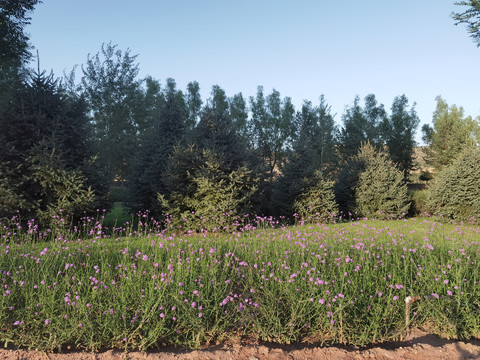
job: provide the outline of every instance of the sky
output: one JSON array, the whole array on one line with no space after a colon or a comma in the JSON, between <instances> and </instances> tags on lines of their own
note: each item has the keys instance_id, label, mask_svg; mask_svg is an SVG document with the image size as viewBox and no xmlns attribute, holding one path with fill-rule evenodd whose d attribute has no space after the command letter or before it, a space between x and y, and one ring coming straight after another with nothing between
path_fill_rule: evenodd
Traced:
<instances>
[{"instance_id":1,"label":"sky","mask_svg":"<svg viewBox=\"0 0 480 360\"><path fill-rule=\"evenodd\" d=\"M415 108L421 122L415 139L421 144L421 126L426 123L431 124L437 96L441 96L450 105L463 106L466 115L480 116L480 52L462 24L456 27L450 13L464 11L466 7L454 5L454 0L350 0L337 1L317 0L123 0L43 0L31 15L31 23L26 30L35 49L39 51L41 68L54 73L58 77L85 63L88 55L92 56L100 51L102 43L116 44L123 51L129 49L132 54L138 54L139 77L151 76L164 84L167 78L174 78L178 88L184 91L189 82L198 81L204 101L208 98L213 85L219 85L230 97L240 92L246 97L255 96L259 85L263 86L266 96L276 89L284 97L289 96L298 111L305 99L316 105L323 93L339 126L346 106L351 106L357 94L361 99L372 92L389 112L394 97L405 94Z\"/></svg>"}]
</instances>

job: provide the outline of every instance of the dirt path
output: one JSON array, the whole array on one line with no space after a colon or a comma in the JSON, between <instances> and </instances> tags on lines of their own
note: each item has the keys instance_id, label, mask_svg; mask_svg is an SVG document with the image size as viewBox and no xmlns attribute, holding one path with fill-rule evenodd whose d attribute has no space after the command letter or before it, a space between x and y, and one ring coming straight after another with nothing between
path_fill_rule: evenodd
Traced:
<instances>
[{"instance_id":1,"label":"dirt path","mask_svg":"<svg viewBox=\"0 0 480 360\"><path fill-rule=\"evenodd\" d=\"M351 347L319 347L314 345L302 344L283 346L273 344L251 345L232 344L212 347L202 350L190 351L168 348L160 352L138 352L126 353L119 351L108 351L100 353L76 352L65 354L56 354L22 350L0 349L0 359L11 360L31 360L35 359L64 360L129 360L146 359L153 360L157 359L168 360L180 359L201 360L264 360L291 359L304 360L323 359L328 360L347 359L356 360L373 359L377 360L406 359L437 360L480 359L480 339L466 342L456 341L449 341L421 331L415 331L404 342L388 343L380 346L357 350Z\"/></svg>"}]
</instances>

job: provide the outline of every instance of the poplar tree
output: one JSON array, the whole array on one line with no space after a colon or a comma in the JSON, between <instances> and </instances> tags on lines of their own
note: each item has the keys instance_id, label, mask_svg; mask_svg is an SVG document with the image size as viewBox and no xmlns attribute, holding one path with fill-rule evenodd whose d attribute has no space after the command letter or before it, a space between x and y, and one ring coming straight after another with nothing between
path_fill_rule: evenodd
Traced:
<instances>
[{"instance_id":1,"label":"poplar tree","mask_svg":"<svg viewBox=\"0 0 480 360\"><path fill-rule=\"evenodd\" d=\"M94 131L96 150L100 156L100 160L107 174L111 177L111 182L116 177L121 180L126 179L138 149L138 136L141 132L143 116L143 96L140 86L140 82L137 78L139 68L136 62L136 55L131 55L129 49L123 52L115 45L109 44L102 44L101 51L92 57L88 56L86 65L82 67L83 74L82 81L83 94L89 107L91 121Z\"/></svg>"},{"instance_id":2,"label":"poplar tree","mask_svg":"<svg viewBox=\"0 0 480 360\"><path fill-rule=\"evenodd\" d=\"M388 149L391 160L395 163L403 173L406 180L413 167L413 154L416 143L414 137L420 120L417 115L415 109L415 102L409 110L408 100L405 94L394 98L391 109L391 115L386 117L383 123L382 136Z\"/></svg>"},{"instance_id":3,"label":"poplar tree","mask_svg":"<svg viewBox=\"0 0 480 360\"><path fill-rule=\"evenodd\" d=\"M479 133L479 122L474 120L469 116L465 116L463 108L455 105L449 106L447 102L439 96L436 99L437 104L433 116L433 127L427 124L422 127L423 139L430 147L427 153L428 157L427 161L438 170L450 164L461 152L465 146L477 140L475 135Z\"/></svg>"}]
</instances>

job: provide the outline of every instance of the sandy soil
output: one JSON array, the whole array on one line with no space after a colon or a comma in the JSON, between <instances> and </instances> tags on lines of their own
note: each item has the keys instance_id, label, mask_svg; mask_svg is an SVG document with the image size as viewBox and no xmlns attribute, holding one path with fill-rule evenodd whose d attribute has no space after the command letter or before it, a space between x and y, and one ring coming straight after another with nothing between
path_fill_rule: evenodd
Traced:
<instances>
[{"instance_id":1,"label":"sandy soil","mask_svg":"<svg viewBox=\"0 0 480 360\"><path fill-rule=\"evenodd\" d=\"M156 359L169 360L178 359L201 360L234 360L238 359L253 360L293 359L304 360L323 359L327 360L348 359L355 360L374 359L378 360L407 359L433 360L480 359L480 339L466 342L458 341L450 341L418 330L411 333L404 342L389 343L363 349L356 349L352 347L323 347L313 344L301 344L286 346L282 346L274 344L257 344L243 345L239 343L235 343L212 347L202 350L189 351L180 349L168 348L154 352L136 352L126 353L119 351L108 351L99 353L79 352L72 352L63 354L11 349L0 349L0 359L11 360L31 360L35 359L66 360L126 360L147 359L152 360Z\"/></svg>"}]
</instances>

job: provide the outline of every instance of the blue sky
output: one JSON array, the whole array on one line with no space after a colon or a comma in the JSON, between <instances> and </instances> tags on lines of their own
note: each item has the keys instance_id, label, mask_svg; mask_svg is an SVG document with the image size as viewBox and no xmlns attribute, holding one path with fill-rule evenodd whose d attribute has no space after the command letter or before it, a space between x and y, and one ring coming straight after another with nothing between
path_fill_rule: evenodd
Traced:
<instances>
[{"instance_id":1,"label":"blue sky","mask_svg":"<svg viewBox=\"0 0 480 360\"><path fill-rule=\"evenodd\" d=\"M199 81L204 100L208 97L212 85L219 84L230 97L241 91L245 97L254 96L258 85L262 85L268 95L274 87L284 97L289 95L298 110L305 98L317 105L320 94L324 94L339 125L346 105L351 105L356 95L362 98L371 92L389 110L395 96L405 94L411 103L416 102L416 109L422 123L431 123L436 96L441 95L448 103L463 106L467 115L480 116L480 50L472 41L463 25L455 26L450 14L464 9L454 5L454 0L347 0L341 1L311 0L169 0L140 0L136 1L116 0L45 0L33 11L31 24L25 29L30 35L31 42L40 53L41 68L54 71L56 77L86 62L88 54L95 55L104 43L111 42L138 55L141 77L149 75L163 82L170 77L176 80L179 89L185 90L188 81ZM417 140L422 136L419 126Z\"/></svg>"}]
</instances>

